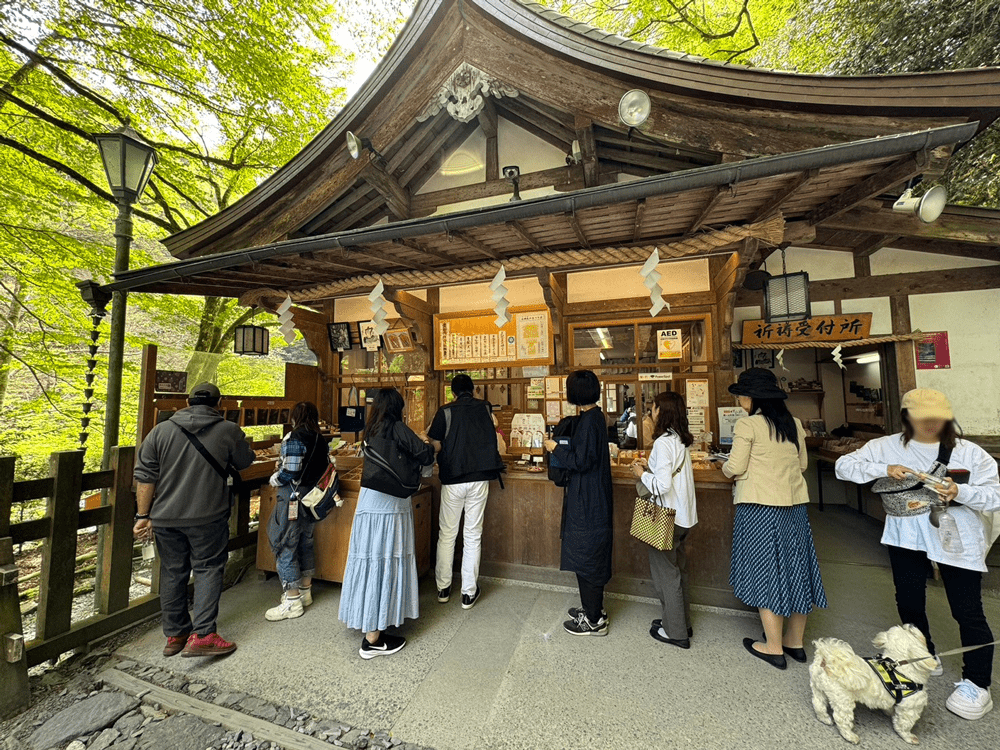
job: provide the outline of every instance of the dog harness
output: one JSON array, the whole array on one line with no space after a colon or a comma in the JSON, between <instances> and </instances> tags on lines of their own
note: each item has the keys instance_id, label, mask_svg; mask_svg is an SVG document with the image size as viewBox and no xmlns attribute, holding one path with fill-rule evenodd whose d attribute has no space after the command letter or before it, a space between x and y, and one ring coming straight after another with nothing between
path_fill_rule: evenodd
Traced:
<instances>
[{"instance_id":1,"label":"dog harness","mask_svg":"<svg viewBox=\"0 0 1000 750\"><path fill-rule=\"evenodd\" d=\"M885 688L894 699L895 703L899 704L903 699L922 690L924 686L900 674L897 670L898 664L889 658L879 656L863 659L870 666Z\"/></svg>"}]
</instances>

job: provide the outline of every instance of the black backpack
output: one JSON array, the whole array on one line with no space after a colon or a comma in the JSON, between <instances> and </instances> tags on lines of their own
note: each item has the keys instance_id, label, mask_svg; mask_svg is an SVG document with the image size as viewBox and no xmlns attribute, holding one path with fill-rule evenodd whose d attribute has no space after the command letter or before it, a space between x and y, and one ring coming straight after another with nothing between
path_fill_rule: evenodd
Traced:
<instances>
[{"instance_id":1,"label":"black backpack","mask_svg":"<svg viewBox=\"0 0 1000 750\"><path fill-rule=\"evenodd\" d=\"M553 428L551 439L561 445L569 445L577 427L578 421L578 416L568 416L561 419L559 423ZM553 451L549 454L548 477L557 487L564 487L568 486L571 474L570 470L561 464Z\"/></svg>"}]
</instances>

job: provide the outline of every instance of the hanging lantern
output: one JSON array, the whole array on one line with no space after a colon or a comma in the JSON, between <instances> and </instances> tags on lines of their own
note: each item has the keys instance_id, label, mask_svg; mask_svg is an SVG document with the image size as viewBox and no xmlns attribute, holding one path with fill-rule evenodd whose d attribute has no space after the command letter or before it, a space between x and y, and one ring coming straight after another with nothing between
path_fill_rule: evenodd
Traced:
<instances>
[{"instance_id":1,"label":"hanging lantern","mask_svg":"<svg viewBox=\"0 0 1000 750\"><path fill-rule=\"evenodd\" d=\"M809 295L809 278L807 272L786 273L785 264L785 251L782 247L782 275L767 278L764 282L764 316L767 323L780 323L808 319L811 314Z\"/></svg>"},{"instance_id":2,"label":"hanging lantern","mask_svg":"<svg viewBox=\"0 0 1000 750\"><path fill-rule=\"evenodd\" d=\"M240 355L248 355L263 356L269 354L269 332L267 328L254 325L244 325L235 327L234 344L234 353Z\"/></svg>"}]
</instances>

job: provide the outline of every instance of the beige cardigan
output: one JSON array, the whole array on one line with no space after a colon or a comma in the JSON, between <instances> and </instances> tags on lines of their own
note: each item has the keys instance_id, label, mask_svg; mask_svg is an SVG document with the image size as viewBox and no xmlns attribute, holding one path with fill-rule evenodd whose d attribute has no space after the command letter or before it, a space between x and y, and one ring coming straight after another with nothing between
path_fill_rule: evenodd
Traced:
<instances>
[{"instance_id":1,"label":"beige cardigan","mask_svg":"<svg viewBox=\"0 0 1000 750\"><path fill-rule=\"evenodd\" d=\"M734 503L751 503L774 506L791 506L809 502L808 490L803 474L808 466L808 455L806 450L804 430L799 420L795 419L799 448L786 441L779 442L771 437L769 426L764 416L760 414L739 419L734 428L734 439L729 458L722 468L726 476L735 477Z\"/></svg>"}]
</instances>

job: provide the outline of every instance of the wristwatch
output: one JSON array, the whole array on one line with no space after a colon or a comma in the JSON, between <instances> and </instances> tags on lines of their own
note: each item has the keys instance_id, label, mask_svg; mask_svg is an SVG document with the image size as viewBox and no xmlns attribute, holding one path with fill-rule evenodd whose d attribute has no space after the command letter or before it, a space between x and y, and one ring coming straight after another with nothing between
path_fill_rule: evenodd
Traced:
<instances>
[{"instance_id":1,"label":"wristwatch","mask_svg":"<svg viewBox=\"0 0 1000 750\"><path fill-rule=\"evenodd\" d=\"M150 518L150 514L146 513L148 514L137 514L135 515L135 519L136 521L141 520L149 520Z\"/></svg>"}]
</instances>

